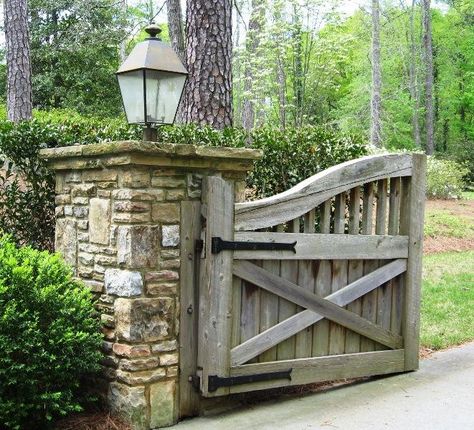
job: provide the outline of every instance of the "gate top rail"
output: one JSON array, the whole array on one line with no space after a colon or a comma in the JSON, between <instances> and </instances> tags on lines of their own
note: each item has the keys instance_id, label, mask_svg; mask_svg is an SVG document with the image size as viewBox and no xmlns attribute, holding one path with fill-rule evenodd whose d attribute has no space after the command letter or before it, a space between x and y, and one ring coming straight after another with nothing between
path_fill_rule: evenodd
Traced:
<instances>
[{"instance_id":1,"label":"gate top rail","mask_svg":"<svg viewBox=\"0 0 474 430\"><path fill-rule=\"evenodd\" d=\"M385 154L364 157L346 162L335 166L314 175L286 191L273 196L255 201L235 204L235 230L239 231L246 230L252 230L269 227L289 221L303 215L320 204L336 195L366 183L387 178L412 176L413 157L422 156L417 154Z\"/></svg>"}]
</instances>

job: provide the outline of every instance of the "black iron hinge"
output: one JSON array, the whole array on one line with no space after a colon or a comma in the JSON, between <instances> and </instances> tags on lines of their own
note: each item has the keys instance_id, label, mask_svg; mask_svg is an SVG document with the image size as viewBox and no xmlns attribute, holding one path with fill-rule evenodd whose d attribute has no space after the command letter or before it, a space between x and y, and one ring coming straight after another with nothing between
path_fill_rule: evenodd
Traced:
<instances>
[{"instance_id":1,"label":"black iron hinge","mask_svg":"<svg viewBox=\"0 0 474 430\"><path fill-rule=\"evenodd\" d=\"M236 385L240 385L250 383L270 381L280 379L286 379L291 380L291 375L292 369L283 371L264 373L249 375L245 375L229 377L220 377L216 375L208 375L208 392L214 392L223 387L230 387Z\"/></svg>"},{"instance_id":2,"label":"black iron hinge","mask_svg":"<svg viewBox=\"0 0 474 430\"><path fill-rule=\"evenodd\" d=\"M212 254L217 254L224 250L231 250L235 251L244 250L266 250L273 251L286 250L296 252L295 245L296 247L297 242L289 243L267 242L258 242L244 241L240 242L236 241L226 241L219 237L212 237L211 250Z\"/></svg>"}]
</instances>

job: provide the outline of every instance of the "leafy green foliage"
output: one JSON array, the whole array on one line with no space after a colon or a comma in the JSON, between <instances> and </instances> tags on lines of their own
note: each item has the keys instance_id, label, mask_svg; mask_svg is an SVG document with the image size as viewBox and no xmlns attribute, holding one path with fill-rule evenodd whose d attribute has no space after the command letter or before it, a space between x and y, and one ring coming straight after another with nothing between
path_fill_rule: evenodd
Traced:
<instances>
[{"instance_id":1,"label":"leafy green foliage","mask_svg":"<svg viewBox=\"0 0 474 430\"><path fill-rule=\"evenodd\" d=\"M73 279L70 269L63 263L58 255L40 252L28 247L17 248L8 236L0 236L0 343L2 351L0 355L0 427L9 429L40 428L55 417L81 410L78 395L81 377L99 370L101 336L99 332L99 323L94 310L90 291Z\"/></svg>"},{"instance_id":2,"label":"leafy green foliage","mask_svg":"<svg viewBox=\"0 0 474 430\"><path fill-rule=\"evenodd\" d=\"M427 170L427 194L428 198L453 199L461 198L463 192L465 188L464 178L469 170L458 163L454 162L456 161L439 159L434 157L428 157Z\"/></svg>"},{"instance_id":3,"label":"leafy green foliage","mask_svg":"<svg viewBox=\"0 0 474 430\"><path fill-rule=\"evenodd\" d=\"M54 176L38 157L39 149L81 144L89 144L107 141L140 139L141 128L127 125L123 120L103 120L83 117L70 111L53 111L49 112L35 112L33 120L16 124L0 119L0 159L7 159L10 166L16 166L0 174L0 228L11 235L18 244L29 244L38 249L52 249L54 232ZM206 127L200 128L194 125L164 126L159 129L159 141L181 144L240 147L249 146L263 150L263 158L256 163L254 171L248 176L248 186L253 188L257 197L269 196L287 189L310 176L331 166L366 154L366 149L361 138L355 135L344 134L332 128L307 126L299 129L288 129L283 131L267 128L256 129L248 133L238 127L219 131Z\"/></svg>"},{"instance_id":4,"label":"leafy green foliage","mask_svg":"<svg viewBox=\"0 0 474 430\"><path fill-rule=\"evenodd\" d=\"M93 143L108 140L130 139L137 138L139 130L126 124L120 120L101 120L82 117L69 111L53 111L48 113L37 112L34 119L17 124L4 120L0 122L0 166L5 163L7 169L0 172L0 229L12 235L18 244L28 244L36 248L52 250L54 233L54 175L38 157L39 150L44 148Z\"/></svg>"},{"instance_id":5,"label":"leafy green foliage","mask_svg":"<svg viewBox=\"0 0 474 430\"><path fill-rule=\"evenodd\" d=\"M256 197L265 197L284 191L305 179L331 166L366 155L367 151L362 139L358 135L346 134L329 127L306 126L299 128L288 128L283 131L273 128L257 128L247 132L239 128L227 129L221 132L215 130L209 127L197 127L193 125L160 128L160 135L159 140L172 143L188 143L199 145L244 147L248 143L250 147L263 150L263 158L256 162L254 169L248 176L247 185L255 190Z\"/></svg>"}]
</instances>

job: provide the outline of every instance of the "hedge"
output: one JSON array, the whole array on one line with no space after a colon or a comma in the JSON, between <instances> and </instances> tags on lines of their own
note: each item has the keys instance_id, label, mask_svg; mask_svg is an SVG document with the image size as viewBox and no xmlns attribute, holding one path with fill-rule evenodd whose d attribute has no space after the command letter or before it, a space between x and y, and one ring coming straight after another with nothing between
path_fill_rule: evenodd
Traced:
<instances>
[{"instance_id":1,"label":"hedge","mask_svg":"<svg viewBox=\"0 0 474 430\"><path fill-rule=\"evenodd\" d=\"M107 141L141 139L141 131L139 127L127 125L122 119L108 120L84 117L70 111L53 111L49 112L36 112L33 120L15 124L8 122L0 111L0 167L4 158L8 167L0 176L0 228L11 234L18 244L29 244L35 248L52 250L54 231L54 178L52 173L38 157L39 149L80 144L89 144ZM333 165L365 155L367 151L362 139L358 136L344 134L333 128L318 126L310 126L282 131L268 128L262 128L247 132L238 128L230 128L223 131L217 131L209 127L198 127L194 125L165 126L159 129L159 140L170 143L238 147L249 146L263 150L263 158L256 163L254 171L248 176L248 187L253 189L254 197L269 196L287 189L308 177Z\"/></svg>"}]
</instances>

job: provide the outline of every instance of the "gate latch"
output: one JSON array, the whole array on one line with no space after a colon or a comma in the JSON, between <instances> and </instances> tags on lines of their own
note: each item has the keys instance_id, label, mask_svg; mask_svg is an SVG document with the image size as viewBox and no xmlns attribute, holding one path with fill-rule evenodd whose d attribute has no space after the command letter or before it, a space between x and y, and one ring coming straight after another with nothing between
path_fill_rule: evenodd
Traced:
<instances>
[{"instance_id":1,"label":"gate latch","mask_svg":"<svg viewBox=\"0 0 474 430\"><path fill-rule=\"evenodd\" d=\"M275 372L264 373L249 375L245 375L229 377L220 377L216 375L208 375L208 391L213 392L217 391L220 387L230 387L236 385L240 385L249 383L269 381L279 379L286 379L291 380L291 375L292 369L287 370Z\"/></svg>"},{"instance_id":2,"label":"gate latch","mask_svg":"<svg viewBox=\"0 0 474 430\"><path fill-rule=\"evenodd\" d=\"M212 254L217 254L224 250L231 250L235 251L244 250L267 250L271 251L286 250L292 251L296 253L295 247L297 243L296 241L292 243L265 242L235 241L228 241L224 240L220 237L212 237L211 250Z\"/></svg>"}]
</instances>

